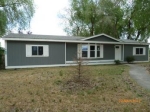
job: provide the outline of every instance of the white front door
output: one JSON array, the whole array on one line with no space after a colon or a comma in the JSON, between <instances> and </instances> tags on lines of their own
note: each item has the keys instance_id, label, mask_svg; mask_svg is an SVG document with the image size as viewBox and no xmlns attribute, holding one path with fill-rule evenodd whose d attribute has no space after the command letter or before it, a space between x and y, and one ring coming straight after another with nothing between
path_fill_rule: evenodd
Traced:
<instances>
[{"instance_id":1,"label":"white front door","mask_svg":"<svg viewBox=\"0 0 150 112\"><path fill-rule=\"evenodd\" d=\"M115 45L115 60L121 60L121 45Z\"/></svg>"}]
</instances>

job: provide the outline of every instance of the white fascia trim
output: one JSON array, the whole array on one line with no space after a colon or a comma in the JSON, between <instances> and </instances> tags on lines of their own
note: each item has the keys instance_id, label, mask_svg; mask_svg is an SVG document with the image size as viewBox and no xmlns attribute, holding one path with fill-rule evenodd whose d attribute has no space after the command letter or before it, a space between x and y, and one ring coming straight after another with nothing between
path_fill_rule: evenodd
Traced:
<instances>
[{"instance_id":1,"label":"white fascia trim","mask_svg":"<svg viewBox=\"0 0 150 112\"><path fill-rule=\"evenodd\" d=\"M65 64L57 64L55 65L33 65L19 66L7 66L4 68L9 69L22 68L32 68L45 67L55 67L64 66L68 66Z\"/></svg>"},{"instance_id":2,"label":"white fascia trim","mask_svg":"<svg viewBox=\"0 0 150 112\"><path fill-rule=\"evenodd\" d=\"M65 43L65 65L66 63L66 41Z\"/></svg>"},{"instance_id":3,"label":"white fascia trim","mask_svg":"<svg viewBox=\"0 0 150 112\"><path fill-rule=\"evenodd\" d=\"M105 63L110 62L114 62L114 60L113 59L109 60L88 60L90 61L86 60L82 62L92 63L96 63L107 62ZM67 65L69 63L75 63L75 61L66 61Z\"/></svg>"},{"instance_id":4,"label":"white fascia trim","mask_svg":"<svg viewBox=\"0 0 150 112\"><path fill-rule=\"evenodd\" d=\"M46 67L44 68L49 67L57 67L70 66L74 66L78 64L70 63L71 64L67 63L69 64L65 64L51 65L36 65L22 66L6 66L5 69L14 69L27 68L39 68ZM84 65L94 65L107 64L114 64L114 62L110 62L108 63L102 62L104 63L88 63Z\"/></svg>"},{"instance_id":5,"label":"white fascia trim","mask_svg":"<svg viewBox=\"0 0 150 112\"><path fill-rule=\"evenodd\" d=\"M136 62L149 62L149 60L145 61L133 61Z\"/></svg>"},{"instance_id":6,"label":"white fascia trim","mask_svg":"<svg viewBox=\"0 0 150 112\"><path fill-rule=\"evenodd\" d=\"M7 60L7 41L5 39L4 43L5 41L5 52L4 50L5 56L5 67L8 65Z\"/></svg>"},{"instance_id":7,"label":"white fascia trim","mask_svg":"<svg viewBox=\"0 0 150 112\"><path fill-rule=\"evenodd\" d=\"M123 46L123 52L122 50L123 54L123 62L124 60L124 43Z\"/></svg>"},{"instance_id":8,"label":"white fascia trim","mask_svg":"<svg viewBox=\"0 0 150 112\"><path fill-rule=\"evenodd\" d=\"M20 38L3 38L3 40L8 40L21 41L33 41L46 42L60 42L73 43L93 43L106 44L128 44L141 45L149 45L150 43L132 43L118 42L112 42L98 41L91 41L77 40L72 40L74 41L70 40L55 40L41 39L26 39L22 38L24 39Z\"/></svg>"},{"instance_id":9,"label":"white fascia trim","mask_svg":"<svg viewBox=\"0 0 150 112\"><path fill-rule=\"evenodd\" d=\"M86 40L94 38L100 36L104 35L105 36L112 39L117 41L120 42L121 42L121 41L110 36L106 34L102 33L102 34L92 36L87 38L81 39L82 40Z\"/></svg>"}]
</instances>

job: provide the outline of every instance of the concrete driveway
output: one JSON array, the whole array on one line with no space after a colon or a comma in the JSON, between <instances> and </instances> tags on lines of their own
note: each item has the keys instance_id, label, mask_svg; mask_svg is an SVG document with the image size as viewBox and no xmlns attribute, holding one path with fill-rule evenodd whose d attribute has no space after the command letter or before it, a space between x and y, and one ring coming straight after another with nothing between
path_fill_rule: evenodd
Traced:
<instances>
[{"instance_id":1,"label":"concrete driveway","mask_svg":"<svg viewBox=\"0 0 150 112\"><path fill-rule=\"evenodd\" d=\"M130 70L129 73L133 79L135 79L139 85L140 85L144 88L150 90L150 75L148 71L146 70L147 69L139 65L135 64L128 64L126 65L130 66Z\"/></svg>"}]
</instances>

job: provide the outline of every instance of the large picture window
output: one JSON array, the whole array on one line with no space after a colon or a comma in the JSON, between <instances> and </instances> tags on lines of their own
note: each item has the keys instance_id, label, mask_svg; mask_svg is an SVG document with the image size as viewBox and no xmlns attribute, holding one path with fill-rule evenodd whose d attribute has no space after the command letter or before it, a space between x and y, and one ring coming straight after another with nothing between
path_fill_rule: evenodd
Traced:
<instances>
[{"instance_id":1,"label":"large picture window","mask_svg":"<svg viewBox=\"0 0 150 112\"><path fill-rule=\"evenodd\" d=\"M145 55L145 47L134 47L133 50L133 55Z\"/></svg>"},{"instance_id":2,"label":"large picture window","mask_svg":"<svg viewBox=\"0 0 150 112\"><path fill-rule=\"evenodd\" d=\"M97 44L80 44L81 46L81 54L83 55L80 55L84 58L103 58L103 45Z\"/></svg>"}]
</instances>

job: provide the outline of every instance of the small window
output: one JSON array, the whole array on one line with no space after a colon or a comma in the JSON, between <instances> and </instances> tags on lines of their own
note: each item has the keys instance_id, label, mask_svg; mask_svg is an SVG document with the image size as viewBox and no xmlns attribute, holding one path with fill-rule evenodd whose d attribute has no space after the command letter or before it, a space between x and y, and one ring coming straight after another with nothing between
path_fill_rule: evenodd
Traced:
<instances>
[{"instance_id":1,"label":"small window","mask_svg":"<svg viewBox=\"0 0 150 112\"><path fill-rule=\"evenodd\" d=\"M136 54L143 54L143 48L136 48Z\"/></svg>"},{"instance_id":2,"label":"small window","mask_svg":"<svg viewBox=\"0 0 150 112\"><path fill-rule=\"evenodd\" d=\"M43 55L43 46L32 46L32 55Z\"/></svg>"},{"instance_id":3,"label":"small window","mask_svg":"<svg viewBox=\"0 0 150 112\"><path fill-rule=\"evenodd\" d=\"M100 47L101 46L97 45L97 57L100 57Z\"/></svg>"},{"instance_id":4,"label":"small window","mask_svg":"<svg viewBox=\"0 0 150 112\"><path fill-rule=\"evenodd\" d=\"M120 46L116 46L117 50L119 47Z\"/></svg>"},{"instance_id":5,"label":"small window","mask_svg":"<svg viewBox=\"0 0 150 112\"><path fill-rule=\"evenodd\" d=\"M139 47L134 47L134 55L145 55L145 47L141 47L137 48Z\"/></svg>"},{"instance_id":6,"label":"small window","mask_svg":"<svg viewBox=\"0 0 150 112\"><path fill-rule=\"evenodd\" d=\"M28 45L27 43L26 48L26 57L48 57L49 55L49 45Z\"/></svg>"},{"instance_id":7,"label":"small window","mask_svg":"<svg viewBox=\"0 0 150 112\"><path fill-rule=\"evenodd\" d=\"M88 45L82 45L82 57L88 57Z\"/></svg>"},{"instance_id":8,"label":"small window","mask_svg":"<svg viewBox=\"0 0 150 112\"><path fill-rule=\"evenodd\" d=\"M95 57L95 45L91 45L90 48L90 57Z\"/></svg>"},{"instance_id":9,"label":"small window","mask_svg":"<svg viewBox=\"0 0 150 112\"><path fill-rule=\"evenodd\" d=\"M43 46L39 46L38 49L38 51L39 55L43 55Z\"/></svg>"},{"instance_id":10,"label":"small window","mask_svg":"<svg viewBox=\"0 0 150 112\"><path fill-rule=\"evenodd\" d=\"M37 55L37 46L32 46L32 55Z\"/></svg>"}]
</instances>

